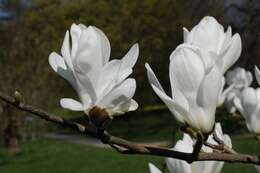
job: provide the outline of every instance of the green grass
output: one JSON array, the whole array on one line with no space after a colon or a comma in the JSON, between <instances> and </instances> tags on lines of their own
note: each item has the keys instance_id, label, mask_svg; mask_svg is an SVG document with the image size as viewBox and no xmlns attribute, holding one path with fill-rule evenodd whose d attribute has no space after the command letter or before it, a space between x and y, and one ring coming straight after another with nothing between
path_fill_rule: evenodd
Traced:
<instances>
[{"instance_id":1,"label":"green grass","mask_svg":"<svg viewBox=\"0 0 260 173\"><path fill-rule=\"evenodd\" d=\"M144 173L148 172L147 162L151 162L160 168L162 168L164 163L164 159L159 157L143 156L128 156L120 154L111 149L103 149L72 144L61 141L41 139L29 142L24 144L21 153L17 155L10 155L0 148L0 172L5 173L80 173ZM260 154L260 145L253 139L248 138L234 137L233 142L234 148L238 151L245 153ZM224 168L221 172L226 173L252 173L256 172L254 167L252 165L236 164L225 164Z\"/></svg>"},{"instance_id":2,"label":"green grass","mask_svg":"<svg viewBox=\"0 0 260 173\"><path fill-rule=\"evenodd\" d=\"M61 141L47 140L37 140L32 142L26 143L23 147L21 153L15 156L8 155L7 153L0 149L0 172L3 173L118 173L127 173L132 172L140 173L147 172L147 164L150 160L157 165L163 164L163 159L158 157L142 156L127 156L119 154L113 150L109 149L101 149L92 147L88 147L75 144L66 143Z\"/></svg>"}]
</instances>

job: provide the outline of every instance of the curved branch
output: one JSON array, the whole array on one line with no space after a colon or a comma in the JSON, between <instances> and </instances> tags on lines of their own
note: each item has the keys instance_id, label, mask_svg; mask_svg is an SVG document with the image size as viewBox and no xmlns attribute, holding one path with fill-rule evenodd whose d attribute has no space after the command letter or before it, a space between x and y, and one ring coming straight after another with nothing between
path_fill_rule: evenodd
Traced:
<instances>
[{"instance_id":1,"label":"curved branch","mask_svg":"<svg viewBox=\"0 0 260 173\"><path fill-rule=\"evenodd\" d=\"M65 127L70 128L82 134L89 135L96 138L100 139L104 143L109 145L117 151L124 154L137 154L158 156L169 157L178 159L186 161L190 163L197 161L223 161L233 163L242 163L260 165L260 157L255 155L251 155L236 153L207 153L201 152L196 156L192 153L187 153L175 151L165 148L158 147L152 146L142 145L111 135L105 131L100 132L99 130L90 124L81 124L49 113L41 109L35 108L32 106L18 100L14 97L9 96L1 92L0 93L0 99L5 102L9 104L22 111L28 112L33 114L47 121L49 121Z\"/></svg>"}]
</instances>

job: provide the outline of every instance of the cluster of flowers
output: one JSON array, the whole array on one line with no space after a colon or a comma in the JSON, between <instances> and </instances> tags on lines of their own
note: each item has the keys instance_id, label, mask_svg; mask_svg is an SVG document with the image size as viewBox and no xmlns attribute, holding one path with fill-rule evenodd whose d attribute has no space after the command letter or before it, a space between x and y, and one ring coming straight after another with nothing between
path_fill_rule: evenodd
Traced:
<instances>
[{"instance_id":1,"label":"cluster of flowers","mask_svg":"<svg viewBox=\"0 0 260 173\"><path fill-rule=\"evenodd\" d=\"M223 135L220 123L215 124L215 114L217 106L221 105L224 101L228 104L233 103L245 118L249 129L256 134L260 134L260 126L257 127L257 120L260 125L260 99L259 89L255 90L248 87L252 81L252 76L248 73L237 69L227 74L227 80L228 88L224 90L225 81L224 74L238 59L241 53L241 39L238 33L233 35L230 26L225 33L223 26L212 17L205 17L189 32L185 27L183 30L184 42L173 51L170 56L169 73L172 95L168 96L159 82L150 66L146 63L145 65L149 82L154 91L167 106L180 125L209 136L207 142L214 144L212 133L214 130L225 143L231 148L231 141L228 135ZM99 29L93 26L77 25L73 24L65 36L61 50L61 55L54 52L49 55L49 62L54 71L68 81L76 91L79 97L80 102L70 98L64 98L60 100L60 104L64 108L76 111L84 111L92 119L93 114L104 113L111 119L115 116L120 115L126 112L135 110L139 107L137 103L133 98L136 88L136 84L135 79L129 77L136 62L139 54L139 49L138 44L133 45L126 55L120 60L116 59L110 60L110 52L111 50L109 41L105 34ZM211 169L218 173L223 166L223 162L198 162L191 164L175 159L167 158L166 162L171 172L210 172ZM173 150L188 152L192 152L195 139L191 138L188 134L184 134L183 139L177 142ZM205 152L213 152L210 148L203 146L202 149ZM151 172L160 172L150 163ZM260 73L256 68L256 77L260 83ZM240 81L241 75L246 78L242 83L235 81ZM241 71L242 74L237 76L237 71ZM104 116L96 119L103 120Z\"/></svg>"}]
</instances>

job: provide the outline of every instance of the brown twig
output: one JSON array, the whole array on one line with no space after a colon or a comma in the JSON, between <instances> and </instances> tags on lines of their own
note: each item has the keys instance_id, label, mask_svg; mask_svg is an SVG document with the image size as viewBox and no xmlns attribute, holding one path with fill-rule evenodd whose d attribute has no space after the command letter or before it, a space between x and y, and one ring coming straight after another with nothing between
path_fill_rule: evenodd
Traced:
<instances>
[{"instance_id":1,"label":"brown twig","mask_svg":"<svg viewBox=\"0 0 260 173\"><path fill-rule=\"evenodd\" d=\"M169 157L178 159L186 161L189 163L196 161L224 161L234 163L244 163L251 164L260 165L260 160L259 156L254 155L250 155L235 153L237 154L231 153L205 153L201 152L197 153L195 157L194 153L187 153L175 151L165 148L148 146L146 145L142 145L111 135L105 131L101 132L91 125L89 124L81 124L49 113L41 109L36 108L23 102L19 101L13 97L12 97L0 92L0 99L5 102L9 104L22 111L28 112L33 114L43 119L63 126L69 128L73 129L82 134L89 135L96 138L100 139L104 143L109 145L121 153L126 154L137 154L158 156Z\"/></svg>"}]
</instances>

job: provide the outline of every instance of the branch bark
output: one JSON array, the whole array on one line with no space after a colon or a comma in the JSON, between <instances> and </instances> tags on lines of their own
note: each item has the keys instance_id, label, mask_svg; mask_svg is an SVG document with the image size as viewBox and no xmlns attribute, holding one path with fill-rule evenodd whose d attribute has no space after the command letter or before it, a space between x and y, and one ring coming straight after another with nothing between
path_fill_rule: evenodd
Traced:
<instances>
[{"instance_id":1,"label":"branch bark","mask_svg":"<svg viewBox=\"0 0 260 173\"><path fill-rule=\"evenodd\" d=\"M22 111L28 112L33 114L47 121L58 124L67 128L71 128L79 133L91 136L100 139L104 143L109 145L117 151L123 154L135 154L148 155L168 157L174 158L186 161L190 163L197 161L223 161L233 163L242 163L260 165L260 157L256 155L251 155L236 153L221 153L217 152L209 153L199 152L195 155L192 153L187 153L175 151L165 148L157 147L153 146L143 145L133 142L114 136L110 135L108 132L99 130L90 124L82 124L54 115L43 110L38 108L34 108L34 107L19 100L14 97L5 94L0 91L0 99L5 102L9 104Z\"/></svg>"}]
</instances>

